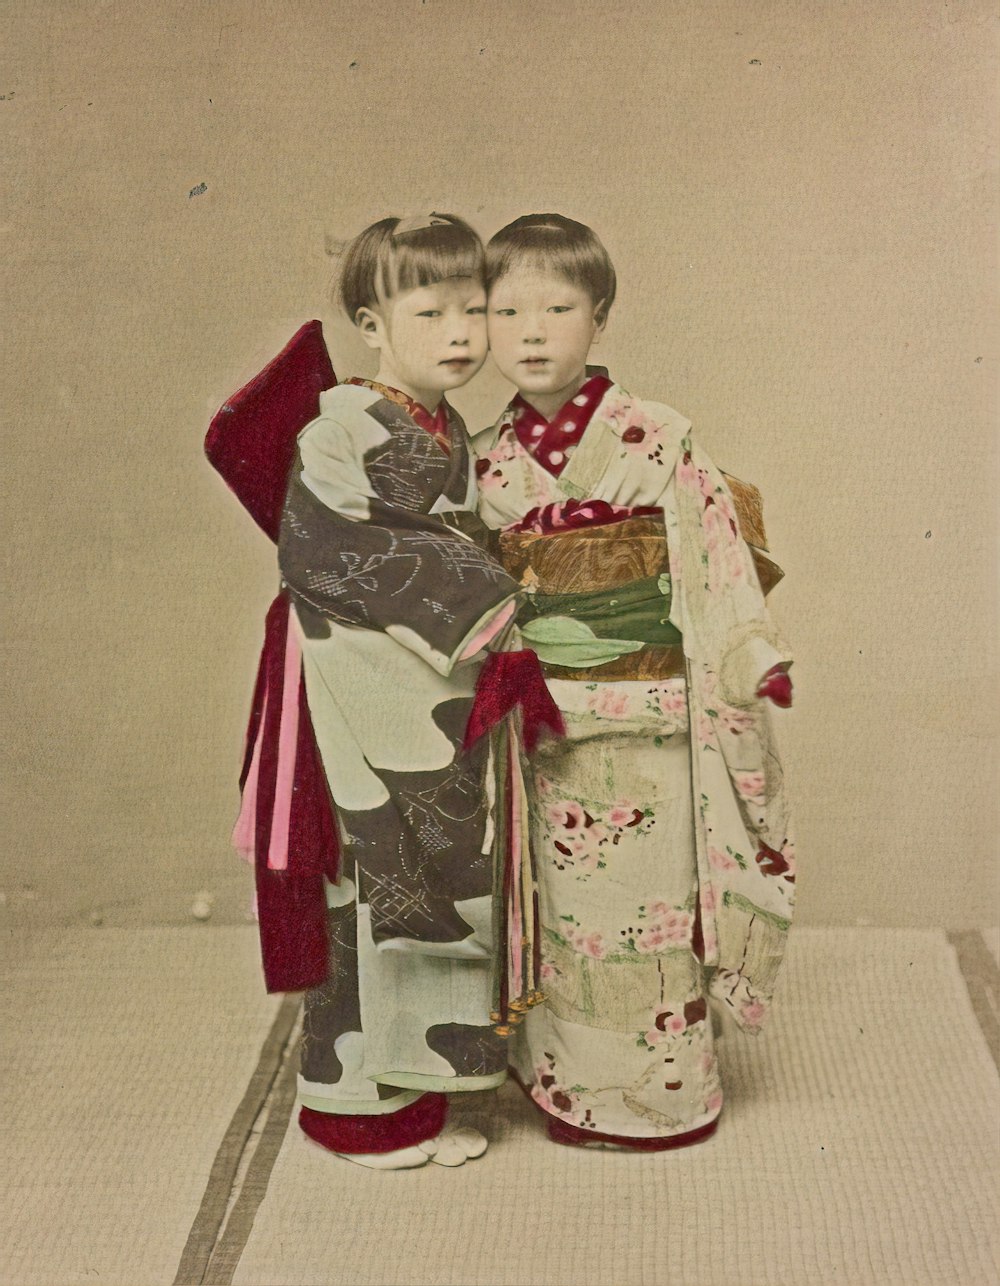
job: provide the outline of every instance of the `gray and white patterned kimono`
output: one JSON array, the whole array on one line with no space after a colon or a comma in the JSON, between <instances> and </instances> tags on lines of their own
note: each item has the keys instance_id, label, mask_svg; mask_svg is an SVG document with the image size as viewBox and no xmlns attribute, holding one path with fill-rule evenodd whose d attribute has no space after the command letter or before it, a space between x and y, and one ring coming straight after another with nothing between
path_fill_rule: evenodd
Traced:
<instances>
[{"instance_id":1,"label":"gray and white patterned kimono","mask_svg":"<svg viewBox=\"0 0 1000 1286\"><path fill-rule=\"evenodd\" d=\"M328 982L306 994L300 1092L303 1104L322 1111L361 1114L397 1110L427 1091L476 1089L498 1084L505 1076L506 1046L489 1025L492 973L491 909L492 869L486 846L485 747L464 755L460 749L479 666L476 660L459 660L480 631L517 593L516 583L444 514L470 515L475 494L462 420L448 407L449 452L413 418L403 397L379 386L344 383L320 395L320 415L301 432L288 488L279 544L279 562L300 637L310 715L341 828L343 877L328 889L331 962Z\"/></svg>"}]
</instances>

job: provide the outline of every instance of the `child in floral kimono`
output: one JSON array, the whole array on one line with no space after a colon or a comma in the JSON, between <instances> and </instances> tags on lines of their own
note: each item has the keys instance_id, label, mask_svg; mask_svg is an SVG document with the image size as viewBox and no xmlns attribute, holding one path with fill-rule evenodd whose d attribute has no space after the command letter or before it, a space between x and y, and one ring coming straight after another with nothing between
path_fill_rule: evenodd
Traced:
<instances>
[{"instance_id":1,"label":"child in floral kimono","mask_svg":"<svg viewBox=\"0 0 1000 1286\"><path fill-rule=\"evenodd\" d=\"M605 325L615 292L615 273L606 251L591 229L556 214L520 218L497 234L487 246L488 330L493 358L518 392L495 426L475 438L481 519L500 532L501 560L530 596L518 617L523 644L539 653L567 736L541 744L528 772L529 829L540 885L543 1006L529 1010L514 1039L512 1061L557 1142L655 1150L693 1143L713 1132L723 1103L708 998L748 1031L759 1029L770 1000L792 908L794 857L780 766L765 703L790 704L789 655L768 616L763 592L780 574L768 558L756 490L721 474L694 439L689 421L666 405L638 400L586 362Z\"/></svg>"},{"instance_id":2,"label":"child in floral kimono","mask_svg":"<svg viewBox=\"0 0 1000 1286\"><path fill-rule=\"evenodd\" d=\"M300 433L281 525L278 555L304 671L308 710L338 821L344 863L339 882L326 882L330 963L327 982L306 992L300 1079L301 1127L316 1143L372 1168L407 1168L433 1161L454 1166L482 1153L487 1141L471 1129L442 1135L447 1093L495 1087L506 1077L507 1045L492 1027L492 870L485 840L485 746L460 751L483 647L513 614L518 586L460 527L473 516L475 489L462 422L443 396L466 383L483 364L486 348L482 244L469 226L451 215L433 215L406 221L385 219L361 233L345 252L341 284L342 304L379 360L376 379L351 379L320 394L320 414Z\"/></svg>"}]
</instances>

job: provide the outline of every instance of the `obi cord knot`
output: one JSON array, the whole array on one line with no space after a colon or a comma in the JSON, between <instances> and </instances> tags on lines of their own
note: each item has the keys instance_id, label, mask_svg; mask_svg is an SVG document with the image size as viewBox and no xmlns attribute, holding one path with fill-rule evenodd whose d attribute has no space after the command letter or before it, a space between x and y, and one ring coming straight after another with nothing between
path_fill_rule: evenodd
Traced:
<instances>
[{"instance_id":1,"label":"obi cord knot","mask_svg":"<svg viewBox=\"0 0 1000 1286\"><path fill-rule=\"evenodd\" d=\"M473 707L467 724L463 746L467 749L516 709L521 713L521 737L525 751L532 754L545 732L558 737L565 734L564 721L546 686L537 654L529 648L518 651L491 653L484 663L477 682Z\"/></svg>"}]
</instances>

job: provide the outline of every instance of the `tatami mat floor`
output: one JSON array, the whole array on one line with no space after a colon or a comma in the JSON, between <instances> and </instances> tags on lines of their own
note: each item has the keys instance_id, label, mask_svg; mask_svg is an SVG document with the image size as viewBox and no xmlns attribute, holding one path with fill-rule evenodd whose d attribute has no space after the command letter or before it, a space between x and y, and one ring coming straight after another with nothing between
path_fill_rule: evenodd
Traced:
<instances>
[{"instance_id":1,"label":"tatami mat floor","mask_svg":"<svg viewBox=\"0 0 1000 1286\"><path fill-rule=\"evenodd\" d=\"M547 1142L531 1107L514 1088L468 1097L459 1111L492 1139L487 1156L460 1169L374 1175L327 1155L300 1137L292 1118L296 1002L262 995L252 927L199 926L173 929L68 930L5 934L6 977L2 1055L3 1165L0 1181L0 1282L18 1286L76 1283L238 1283L244 1286L369 1283L380 1286L633 1286L989 1285L996 1282L1000 1092L996 1064L998 963L981 934L899 930L800 929L794 936L773 1025L757 1040L728 1035L723 1043L727 1104L715 1138L680 1152L640 1157L557 1147Z\"/></svg>"}]
</instances>

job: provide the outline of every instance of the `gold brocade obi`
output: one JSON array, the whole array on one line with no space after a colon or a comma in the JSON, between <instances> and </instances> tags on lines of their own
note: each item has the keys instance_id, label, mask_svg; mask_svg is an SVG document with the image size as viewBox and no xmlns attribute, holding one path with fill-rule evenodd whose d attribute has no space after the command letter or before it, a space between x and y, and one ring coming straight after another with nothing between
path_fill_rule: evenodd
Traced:
<instances>
[{"instance_id":1,"label":"gold brocade obi","mask_svg":"<svg viewBox=\"0 0 1000 1286\"><path fill-rule=\"evenodd\" d=\"M500 558L506 570L529 591L529 601L521 617L526 645L538 650L546 678L603 681L658 681L685 674L685 659L681 637L668 619L671 592L667 540L663 517L659 512L596 525L564 528L545 533L503 530L499 535ZM741 532L749 544L765 595L783 574L765 554L766 544L759 491L750 485L727 476ZM529 631L534 627L541 638L538 621L547 621L557 633L560 622L571 638L563 638L547 650L534 641ZM572 664L560 664L555 658L562 652L576 652ZM612 658L587 664L589 652Z\"/></svg>"}]
</instances>

